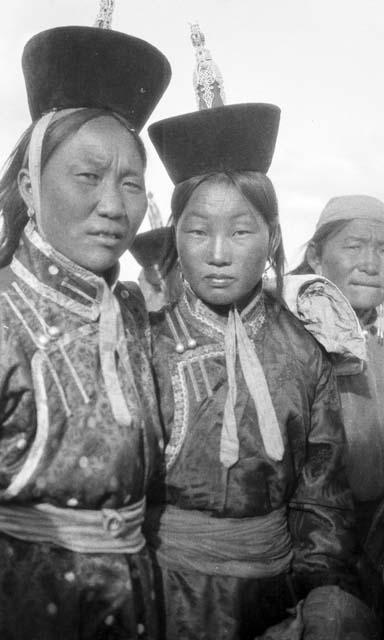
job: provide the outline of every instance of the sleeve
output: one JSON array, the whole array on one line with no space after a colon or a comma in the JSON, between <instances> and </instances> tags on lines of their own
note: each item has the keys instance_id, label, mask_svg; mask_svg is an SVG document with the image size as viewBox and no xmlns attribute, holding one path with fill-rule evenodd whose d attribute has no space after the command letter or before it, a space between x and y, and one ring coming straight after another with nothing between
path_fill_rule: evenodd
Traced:
<instances>
[{"instance_id":1,"label":"sleeve","mask_svg":"<svg viewBox=\"0 0 384 640\"><path fill-rule=\"evenodd\" d=\"M5 489L14 475L22 465L29 447L29 443L33 440L36 428L36 411L33 399L33 387L31 373L25 354L16 336L12 334L11 329L1 317L0 324L0 489Z\"/></svg>"},{"instance_id":2,"label":"sleeve","mask_svg":"<svg viewBox=\"0 0 384 640\"><path fill-rule=\"evenodd\" d=\"M299 598L303 598L312 588L324 585L336 585L352 593L358 593L356 571L355 523L354 518L352 496L347 482L344 462L345 446L344 431L340 410L340 403L335 379L331 365L320 353L319 364L320 372L311 407L310 420L305 459L294 495L289 505L289 522L293 545L293 580L296 593Z\"/></svg>"}]
</instances>

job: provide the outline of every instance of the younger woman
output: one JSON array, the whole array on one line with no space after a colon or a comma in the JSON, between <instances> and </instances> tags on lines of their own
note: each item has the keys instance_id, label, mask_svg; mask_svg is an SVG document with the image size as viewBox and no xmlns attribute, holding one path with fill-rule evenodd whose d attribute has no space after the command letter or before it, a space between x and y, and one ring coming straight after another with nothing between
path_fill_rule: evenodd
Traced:
<instances>
[{"instance_id":1,"label":"younger woman","mask_svg":"<svg viewBox=\"0 0 384 640\"><path fill-rule=\"evenodd\" d=\"M279 109L271 105L251 104L221 107L162 121L150 126L150 135L176 187L172 199L172 216L184 286L180 300L152 317L154 361L166 431L166 473L153 490L149 527L159 569L159 581L165 601L165 637L169 640L251 639L287 616L287 609L320 585L338 585L357 607L360 601L345 593L355 589L351 501L343 469L344 436L332 367L314 340L280 302L284 256L275 191L266 174L272 158L279 120ZM262 278L267 262L277 271L277 298L263 293ZM315 637L330 639L329 610L323 613L323 632Z\"/></svg>"}]
</instances>

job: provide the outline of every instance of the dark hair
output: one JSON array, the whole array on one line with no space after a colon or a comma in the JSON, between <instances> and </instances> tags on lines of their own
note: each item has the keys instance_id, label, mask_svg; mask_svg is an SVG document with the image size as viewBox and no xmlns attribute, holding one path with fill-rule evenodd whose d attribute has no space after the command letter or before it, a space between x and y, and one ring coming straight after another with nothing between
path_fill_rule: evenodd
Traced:
<instances>
[{"instance_id":1,"label":"dark hair","mask_svg":"<svg viewBox=\"0 0 384 640\"><path fill-rule=\"evenodd\" d=\"M324 224L318 229L317 229L312 237L306 244L304 256L301 262L295 269L290 272L293 275L298 275L310 273L315 273L308 260L308 253L311 248L314 250L318 258L321 258L324 247L328 240L329 240L340 232L351 220L335 220Z\"/></svg>"},{"instance_id":2,"label":"dark hair","mask_svg":"<svg viewBox=\"0 0 384 640\"><path fill-rule=\"evenodd\" d=\"M279 220L277 197L272 183L266 175L258 172L248 171L224 171L190 178L176 186L171 201L171 221L175 227L193 192L202 184L209 181L217 183L223 181L233 184L242 196L261 214L269 229L270 238L275 246L273 251L269 258L269 262L276 275L276 295L280 298L282 293L285 257Z\"/></svg>"},{"instance_id":3,"label":"dark hair","mask_svg":"<svg viewBox=\"0 0 384 640\"><path fill-rule=\"evenodd\" d=\"M18 245L21 234L28 220L27 209L18 187L18 175L21 169L28 167L28 150L34 125L32 123L19 140L16 146L6 162L3 174L0 180L0 212L2 216L2 225L0 243L0 267L7 265L10 261ZM79 131L82 126L92 120L104 116L110 116L117 120L130 132L137 144L144 168L146 168L146 154L143 142L137 133L126 119L114 112L96 108L85 108L80 110L73 111L52 121L45 134L42 150L41 163L41 170L43 170L48 160L57 147L64 141Z\"/></svg>"}]
</instances>

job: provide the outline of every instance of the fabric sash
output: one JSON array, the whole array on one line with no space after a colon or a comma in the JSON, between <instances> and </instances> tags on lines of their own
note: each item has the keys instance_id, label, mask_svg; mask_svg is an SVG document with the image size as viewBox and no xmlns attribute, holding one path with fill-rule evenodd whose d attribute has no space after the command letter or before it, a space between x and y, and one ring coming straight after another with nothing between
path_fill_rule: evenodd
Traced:
<instances>
[{"instance_id":1,"label":"fabric sash","mask_svg":"<svg viewBox=\"0 0 384 640\"><path fill-rule=\"evenodd\" d=\"M228 393L224 410L223 424L220 447L220 460L225 467L230 468L239 460L239 442L235 411L237 392L235 368L236 364L236 355L238 354L243 375L257 412L259 427L265 451L268 457L275 461L282 461L284 453L284 445L283 440L263 369L257 355L253 345L247 334L241 319L236 309L230 309L225 336L225 352L228 381Z\"/></svg>"},{"instance_id":2,"label":"fabric sash","mask_svg":"<svg viewBox=\"0 0 384 640\"><path fill-rule=\"evenodd\" d=\"M69 550L82 553L111 553L130 554L139 552L145 545L145 541L142 531L145 509L145 498L136 503L118 510L110 509L92 510L68 508L60 508L46 503L24 506L12 504L6 505L0 505L0 532L27 542L42 543L50 543Z\"/></svg>"},{"instance_id":3,"label":"fabric sash","mask_svg":"<svg viewBox=\"0 0 384 640\"><path fill-rule=\"evenodd\" d=\"M181 509L168 505L160 517L159 523L155 521L159 513L156 509L149 510L146 526L148 541L155 549L158 563L164 569L193 571L210 575L222 575L245 578L258 578L275 576L288 571L292 560L291 539L287 526L286 509L284 507L264 516L244 518L215 518L201 511Z\"/></svg>"}]
</instances>

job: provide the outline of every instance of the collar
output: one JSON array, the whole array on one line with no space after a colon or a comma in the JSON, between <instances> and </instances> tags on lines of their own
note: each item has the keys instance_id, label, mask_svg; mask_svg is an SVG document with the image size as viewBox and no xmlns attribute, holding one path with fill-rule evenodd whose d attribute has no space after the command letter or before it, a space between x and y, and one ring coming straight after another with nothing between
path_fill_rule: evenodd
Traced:
<instances>
[{"instance_id":1,"label":"collar","mask_svg":"<svg viewBox=\"0 0 384 640\"><path fill-rule=\"evenodd\" d=\"M34 224L30 221L27 225L22 236L19 246L10 265L13 272L42 297L47 298L78 315L90 320L96 320L100 313L100 305L105 285L104 279L78 265L56 250L40 236ZM118 263L113 271L111 288L113 291L118 281L119 269Z\"/></svg>"},{"instance_id":2,"label":"collar","mask_svg":"<svg viewBox=\"0 0 384 640\"><path fill-rule=\"evenodd\" d=\"M215 312L200 299L196 295L187 281L183 280L183 293L180 300L180 306L185 309L192 318L200 323L204 332L211 336L218 333L222 338L225 333L228 321L228 314L222 315ZM247 304L242 310L239 315L248 333L254 336L265 322L265 309L264 294L261 285Z\"/></svg>"}]
</instances>

